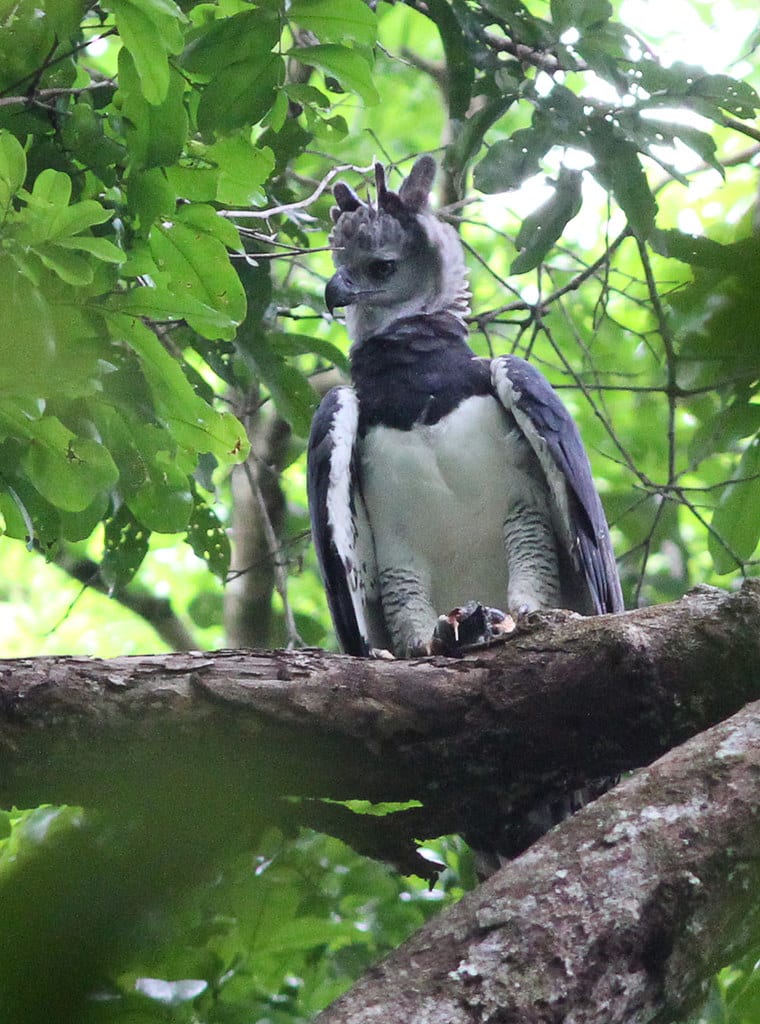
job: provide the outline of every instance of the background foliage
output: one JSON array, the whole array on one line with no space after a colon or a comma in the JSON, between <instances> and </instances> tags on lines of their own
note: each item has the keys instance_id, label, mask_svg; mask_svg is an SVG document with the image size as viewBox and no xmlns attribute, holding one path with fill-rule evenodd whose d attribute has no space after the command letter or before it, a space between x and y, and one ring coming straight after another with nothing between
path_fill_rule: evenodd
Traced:
<instances>
[{"instance_id":1,"label":"background foliage","mask_svg":"<svg viewBox=\"0 0 760 1024\"><path fill-rule=\"evenodd\" d=\"M431 0L417 7L346 0L216 0L0 0L0 280L5 329L0 336L0 524L4 655L72 651L105 654L234 643L332 642L308 544L302 452L318 394L347 366L345 333L324 312L321 290L332 265L324 249L330 184L340 174L359 186L376 155L406 171L420 151L441 157L441 211L460 227L472 269L473 344L478 351L518 351L546 371L579 420L611 522L628 605L672 599L699 581L729 585L758 568L760 477L757 186L757 14L749 0L673 4L675 22L704 23L699 61L634 3L599 0ZM271 836L259 862L241 857L171 922L162 909L155 932L178 929L105 979L97 1019L288 1020L304 1019L472 876L456 842L441 848L450 870L433 897L322 837L303 836L293 845ZM34 844L79 826L79 811L8 813L0 846L0 878L13 890L16 846L44 859ZM725 975L702 1020L747 1020L756 986L749 961Z\"/></svg>"}]
</instances>

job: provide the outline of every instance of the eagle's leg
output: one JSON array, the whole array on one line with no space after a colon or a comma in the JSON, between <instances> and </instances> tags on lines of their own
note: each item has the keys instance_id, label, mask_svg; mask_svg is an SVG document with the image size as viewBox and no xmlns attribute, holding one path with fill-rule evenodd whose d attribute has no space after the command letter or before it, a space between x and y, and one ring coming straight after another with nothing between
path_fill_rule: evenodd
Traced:
<instances>
[{"instance_id":1,"label":"eagle's leg","mask_svg":"<svg viewBox=\"0 0 760 1024\"><path fill-rule=\"evenodd\" d=\"M395 655L402 658L423 657L431 654L433 636L438 616L430 602L426 582L409 568L384 568L379 575L379 579L384 617Z\"/></svg>"},{"instance_id":2,"label":"eagle's leg","mask_svg":"<svg viewBox=\"0 0 760 1024\"><path fill-rule=\"evenodd\" d=\"M522 616L535 610L556 608L561 606L560 574L555 535L545 494L541 493L533 494L533 488L527 486L523 492L524 498L514 503L507 514L503 528L508 574L508 588L507 597L508 609L513 616Z\"/></svg>"}]
</instances>

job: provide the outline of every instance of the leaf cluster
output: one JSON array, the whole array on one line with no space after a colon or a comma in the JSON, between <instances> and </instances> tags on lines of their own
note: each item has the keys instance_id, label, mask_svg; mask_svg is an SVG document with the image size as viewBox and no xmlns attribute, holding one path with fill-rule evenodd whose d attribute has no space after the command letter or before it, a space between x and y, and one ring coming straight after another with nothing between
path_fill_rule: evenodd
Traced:
<instances>
[{"instance_id":1,"label":"leaf cluster","mask_svg":"<svg viewBox=\"0 0 760 1024\"><path fill-rule=\"evenodd\" d=\"M373 99L367 48L375 39L375 16L358 0L332 5L303 1L285 13L277 3L176 4L171 0L121 0L95 5L23 2L0 6L4 29L0 45L0 281L6 330L0 343L4 369L0 386L0 531L53 558L62 544L84 540L105 524L100 576L112 590L128 584L147 553L151 533L185 535L193 550L224 580L231 557L222 514L214 507L225 468L248 455L248 434L222 396L251 395L255 406L271 397L299 436L304 436L317 398L295 358L320 347L283 330L271 337L262 323L271 310L270 243L242 239L225 208L292 198L280 173L320 131L345 131L345 122L327 117L328 95L316 85L286 81L287 64L308 59L337 90L354 89ZM294 218L289 232L300 246L306 237ZM321 42L307 47L300 37L317 29ZM261 261L246 254L251 247L265 250ZM284 124L292 104L300 114Z\"/></svg>"}]
</instances>

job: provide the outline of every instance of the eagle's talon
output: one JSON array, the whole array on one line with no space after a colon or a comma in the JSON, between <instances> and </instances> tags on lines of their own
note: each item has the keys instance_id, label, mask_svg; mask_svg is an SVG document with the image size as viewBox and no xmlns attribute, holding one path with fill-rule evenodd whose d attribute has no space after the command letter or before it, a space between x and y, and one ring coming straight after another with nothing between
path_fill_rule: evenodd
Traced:
<instances>
[{"instance_id":1,"label":"eagle's talon","mask_svg":"<svg viewBox=\"0 0 760 1024\"><path fill-rule=\"evenodd\" d=\"M434 650L435 637L430 641L415 640L409 642L406 647L405 657L410 659L413 658L420 658L429 657L436 653L442 653Z\"/></svg>"},{"instance_id":2,"label":"eagle's talon","mask_svg":"<svg viewBox=\"0 0 760 1024\"><path fill-rule=\"evenodd\" d=\"M514 619L500 610L483 605L475 601L470 601L465 605L454 609L446 615L440 615L434 632L433 643L433 652L450 656L460 656L468 651L482 648L502 640L515 629Z\"/></svg>"}]
</instances>

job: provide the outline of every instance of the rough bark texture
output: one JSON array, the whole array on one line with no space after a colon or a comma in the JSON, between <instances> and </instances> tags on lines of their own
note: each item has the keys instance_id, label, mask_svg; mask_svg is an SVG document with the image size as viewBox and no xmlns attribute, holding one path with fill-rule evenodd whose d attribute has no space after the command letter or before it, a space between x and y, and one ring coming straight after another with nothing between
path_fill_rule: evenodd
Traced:
<instances>
[{"instance_id":1,"label":"rough bark texture","mask_svg":"<svg viewBox=\"0 0 760 1024\"><path fill-rule=\"evenodd\" d=\"M0 950L0 969L14 978L4 989L32 999L37 979L57 965L51 991L73 990L72 1007L113 952L117 928L136 927L152 901L201 877L215 859L251 843L267 825L314 824L410 871L424 872L413 839L461 831L477 846L505 849L504 821L537 801L593 778L640 766L760 697L760 583L748 582L735 594L703 588L675 604L608 617L555 619L488 652L458 661L378 662L307 652L189 654L115 659L49 658L0 662L0 805L32 806L44 802L83 804L93 810L92 827L67 837L47 883L31 861L14 893L37 894L41 921L57 910L56 949ZM756 705L635 776L557 830L412 939L322 1017L325 1024L356 1022L664 1021L687 1004L710 971L757 935L760 832L760 740ZM380 819L356 815L313 798L420 799L422 807ZM79 892L103 893L83 947ZM39 999L25 1021L49 1021L49 1006ZM110 856L124 876L115 891Z\"/></svg>"},{"instance_id":2,"label":"rough bark texture","mask_svg":"<svg viewBox=\"0 0 760 1024\"><path fill-rule=\"evenodd\" d=\"M5 661L0 667L0 803L30 805L47 800L91 804L112 803L135 782L146 792L166 784L157 764L181 765L188 795L206 793L207 764L214 764L218 787L260 791L276 817L279 796L421 800L424 807L381 819L354 816L341 808L316 802L299 808L299 816L407 869L422 868L413 839L461 831L475 847L517 852L503 823L548 796L646 763L760 696L760 584L748 582L736 595L702 588L675 604L613 616L548 623L480 656L457 661L379 662L327 655L318 651L192 654L98 660L62 658Z\"/></svg>"},{"instance_id":3,"label":"rough bark texture","mask_svg":"<svg viewBox=\"0 0 760 1024\"><path fill-rule=\"evenodd\" d=\"M316 1018L322 1024L367 1024L393 1021L420 1024L538 1024L637 1024L681 1018L699 995L705 978L757 939L760 922L760 703L755 703L733 718L683 745L584 809L423 929L360 980L351 991Z\"/></svg>"}]
</instances>

